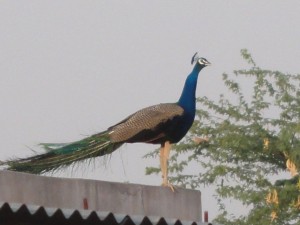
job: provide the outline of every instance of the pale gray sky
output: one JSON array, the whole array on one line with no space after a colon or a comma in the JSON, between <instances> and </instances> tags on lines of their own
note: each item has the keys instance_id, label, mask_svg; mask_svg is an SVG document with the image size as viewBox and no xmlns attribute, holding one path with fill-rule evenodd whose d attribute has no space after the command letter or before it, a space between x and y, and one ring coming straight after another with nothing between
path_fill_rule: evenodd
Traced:
<instances>
[{"instance_id":1,"label":"pale gray sky","mask_svg":"<svg viewBox=\"0 0 300 225\"><path fill-rule=\"evenodd\" d=\"M38 142L66 142L80 139L87 135L99 132L114 124L142 107L164 102L175 102L180 95L186 75L191 71L190 61L193 54L197 51L211 62L212 66L204 69L199 77L197 95L215 98L226 90L222 84L222 73L245 67L239 52L241 48L248 48L260 66L292 73L299 73L300 46L300 1L239 1L198 1L194 0L184 1L75 1L15 1L0 1L0 95L1 113L0 120L1 128L0 133L2 144L0 155L0 161L13 156L27 156L31 154L29 148L35 148ZM141 144L125 146L113 154L106 168L87 169L83 172L58 174L54 175L100 179L112 181L158 185L162 182L160 176L144 176L144 170L146 166L158 165L158 160L141 159L144 154L156 148L156 146ZM208 210L211 218L216 214L216 201L209 190L202 189L203 210Z\"/></svg>"}]
</instances>

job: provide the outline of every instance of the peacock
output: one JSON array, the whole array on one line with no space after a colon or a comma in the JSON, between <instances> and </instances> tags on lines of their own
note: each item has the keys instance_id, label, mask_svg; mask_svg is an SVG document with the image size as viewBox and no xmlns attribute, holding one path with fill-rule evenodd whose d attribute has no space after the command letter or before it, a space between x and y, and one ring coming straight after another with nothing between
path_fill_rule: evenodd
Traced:
<instances>
[{"instance_id":1,"label":"peacock","mask_svg":"<svg viewBox=\"0 0 300 225\"><path fill-rule=\"evenodd\" d=\"M1 163L7 170L39 174L60 169L80 161L110 154L125 143L135 143L140 142L160 145L160 164L163 180L162 185L172 187L168 179L168 161L171 145L180 141L186 134L192 125L194 120L196 107L196 100L195 95L199 71L211 63L206 59L199 56L197 52L192 56L191 65L195 64L191 73L187 76L182 93L177 103L164 103L151 106L142 109L134 113L123 120L104 131L74 142L61 144L53 143L47 143L39 144L45 149L45 153L35 155L27 158L12 159Z\"/></svg>"}]
</instances>

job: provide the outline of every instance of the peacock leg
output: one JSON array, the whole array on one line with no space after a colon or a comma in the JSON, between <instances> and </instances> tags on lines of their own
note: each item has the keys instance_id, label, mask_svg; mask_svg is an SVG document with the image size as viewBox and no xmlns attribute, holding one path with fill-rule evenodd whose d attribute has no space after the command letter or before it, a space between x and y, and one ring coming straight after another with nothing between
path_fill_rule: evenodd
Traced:
<instances>
[{"instance_id":1,"label":"peacock leg","mask_svg":"<svg viewBox=\"0 0 300 225\"><path fill-rule=\"evenodd\" d=\"M163 181L162 186L166 186L168 182L166 176L165 158L165 153L164 155L165 150L165 146L163 145L162 144L160 151L160 164L162 175L162 177Z\"/></svg>"},{"instance_id":2,"label":"peacock leg","mask_svg":"<svg viewBox=\"0 0 300 225\"><path fill-rule=\"evenodd\" d=\"M174 188L172 184L169 183L168 178L168 161L171 148L171 144L169 142L165 142L163 146L161 147L160 152L160 162L162 174L163 181L162 186L165 186L170 187L173 192L174 192Z\"/></svg>"},{"instance_id":3,"label":"peacock leg","mask_svg":"<svg viewBox=\"0 0 300 225\"><path fill-rule=\"evenodd\" d=\"M164 147L165 146L161 145L160 152L160 166L162 174L163 182L164 184L164 162L163 164L164 159L163 161L164 155Z\"/></svg>"}]
</instances>

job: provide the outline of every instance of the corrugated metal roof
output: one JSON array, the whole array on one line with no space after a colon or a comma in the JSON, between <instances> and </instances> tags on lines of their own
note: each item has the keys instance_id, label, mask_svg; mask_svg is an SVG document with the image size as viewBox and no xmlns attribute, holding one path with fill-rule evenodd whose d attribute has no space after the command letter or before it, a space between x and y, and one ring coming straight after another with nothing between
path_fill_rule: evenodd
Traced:
<instances>
[{"instance_id":1,"label":"corrugated metal roof","mask_svg":"<svg viewBox=\"0 0 300 225\"><path fill-rule=\"evenodd\" d=\"M133 215L117 214L110 212L99 212L88 210L79 210L69 209L53 208L24 204L12 203L4 202L0 202L0 224L8 224L29 225L41 224L50 225L61 225L66 224L79 225L203 225L208 223L199 223L188 221L183 221L163 218L157 217L137 216Z\"/></svg>"}]
</instances>

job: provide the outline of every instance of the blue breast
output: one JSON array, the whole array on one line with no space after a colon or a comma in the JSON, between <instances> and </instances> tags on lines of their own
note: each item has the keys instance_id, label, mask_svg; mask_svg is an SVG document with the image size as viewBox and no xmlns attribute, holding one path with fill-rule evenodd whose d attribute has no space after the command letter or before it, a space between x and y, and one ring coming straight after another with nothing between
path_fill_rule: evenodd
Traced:
<instances>
[{"instance_id":1,"label":"blue breast","mask_svg":"<svg viewBox=\"0 0 300 225\"><path fill-rule=\"evenodd\" d=\"M188 118L194 119L196 106L196 100L195 96L197 84L197 81L199 73L202 68L199 64L195 64L194 68L190 74L188 76L185 82L185 84L182 93L178 102L178 106L179 105L183 108L187 115L187 119Z\"/></svg>"},{"instance_id":2,"label":"blue breast","mask_svg":"<svg viewBox=\"0 0 300 225\"><path fill-rule=\"evenodd\" d=\"M178 125L179 125L177 130L176 128L176 135L174 134L177 137L174 139L179 139L178 141L185 136L188 131L192 125L195 117L196 105L196 96L195 98L197 84L198 76L200 71L203 67L202 68L199 64L195 64L194 68L187 78L181 95L177 104L183 108L184 109L184 113L181 117Z\"/></svg>"}]
</instances>

